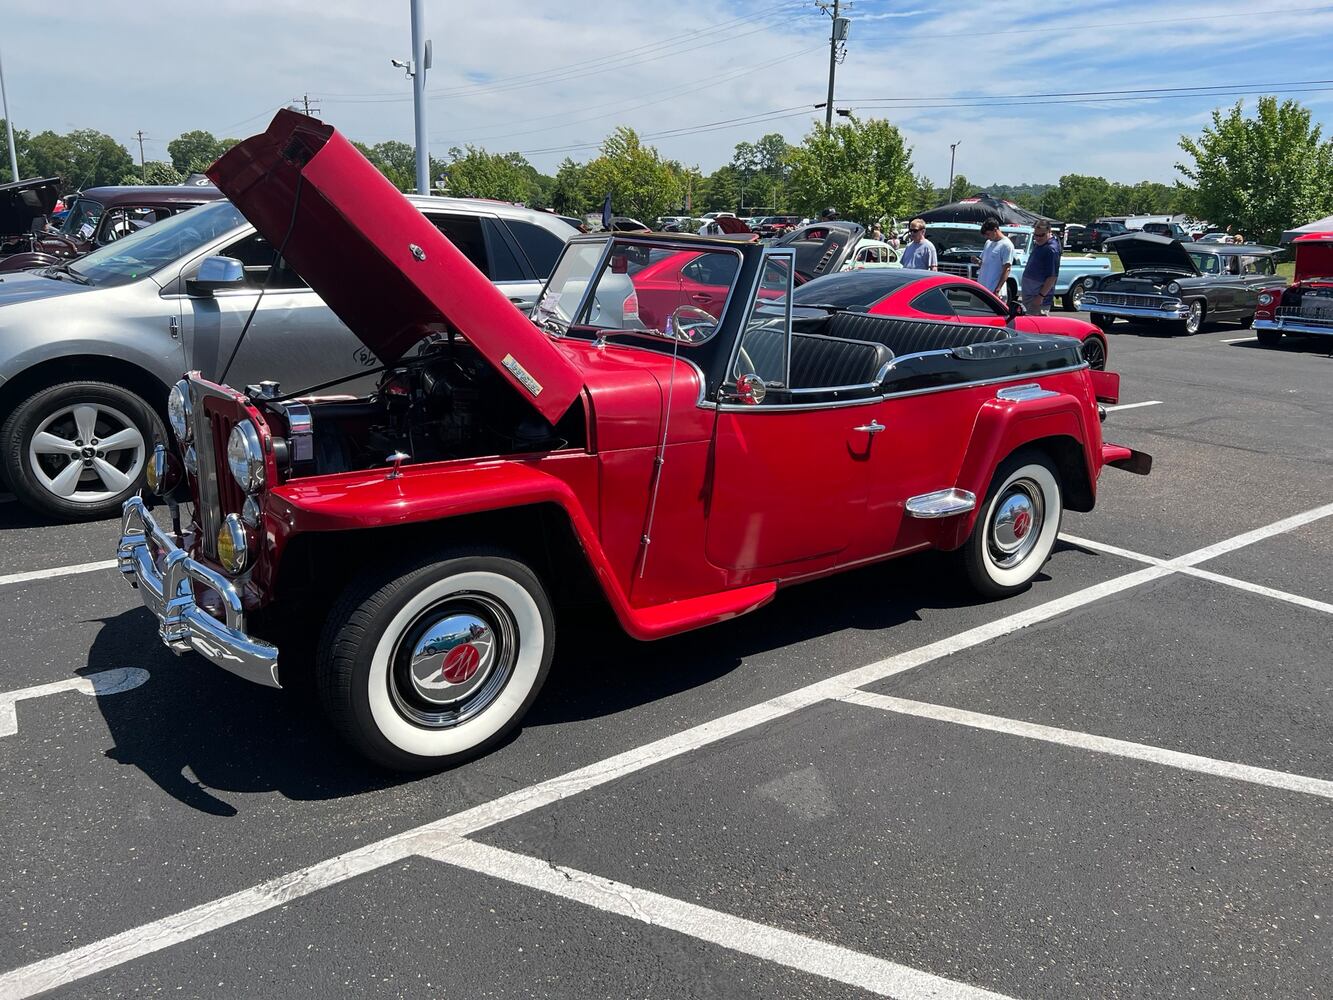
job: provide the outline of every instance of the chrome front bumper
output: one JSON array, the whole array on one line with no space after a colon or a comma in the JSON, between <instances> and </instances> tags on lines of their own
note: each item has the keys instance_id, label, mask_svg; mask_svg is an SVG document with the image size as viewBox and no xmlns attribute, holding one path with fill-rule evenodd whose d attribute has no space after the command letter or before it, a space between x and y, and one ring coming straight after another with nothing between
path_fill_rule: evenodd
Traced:
<instances>
[{"instance_id":1,"label":"chrome front bumper","mask_svg":"<svg viewBox=\"0 0 1333 1000\"><path fill-rule=\"evenodd\" d=\"M1297 333L1324 336L1333 336L1333 324L1327 324L1305 323L1300 321L1256 319L1253 324L1254 328L1260 330L1268 330L1286 333Z\"/></svg>"},{"instance_id":2,"label":"chrome front bumper","mask_svg":"<svg viewBox=\"0 0 1333 1000\"><path fill-rule=\"evenodd\" d=\"M245 635L243 606L234 585L224 576L194 560L155 522L142 499L134 496L123 505L122 534L117 553L118 568L140 592L144 604L159 620L159 635L166 646L178 655L193 650L218 666L255 683L278 688L278 648ZM193 586L195 582L219 594L224 610L226 622L220 621L196 604Z\"/></svg>"},{"instance_id":3,"label":"chrome front bumper","mask_svg":"<svg viewBox=\"0 0 1333 1000\"><path fill-rule=\"evenodd\" d=\"M1124 318L1168 320L1184 320L1189 316L1189 306L1184 303L1169 309L1153 309L1135 306L1103 304L1088 297L1090 293L1085 293L1081 303L1084 311Z\"/></svg>"}]
</instances>

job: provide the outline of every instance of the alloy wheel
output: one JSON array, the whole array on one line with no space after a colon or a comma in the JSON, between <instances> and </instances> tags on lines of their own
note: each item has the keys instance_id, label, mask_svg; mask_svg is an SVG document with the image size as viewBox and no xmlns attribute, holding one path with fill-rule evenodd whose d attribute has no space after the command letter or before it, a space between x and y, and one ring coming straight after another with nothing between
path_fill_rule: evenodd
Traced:
<instances>
[{"instance_id":1,"label":"alloy wheel","mask_svg":"<svg viewBox=\"0 0 1333 1000\"><path fill-rule=\"evenodd\" d=\"M1091 369L1100 371L1105 369L1106 363L1106 349L1099 336L1094 335L1086 338L1081 346L1081 354Z\"/></svg>"},{"instance_id":2,"label":"alloy wheel","mask_svg":"<svg viewBox=\"0 0 1333 1000\"><path fill-rule=\"evenodd\" d=\"M141 432L125 413L103 403L81 402L58 409L39 424L30 441L28 451L30 469L42 488L64 501L90 505L104 502L121 494L135 482L143 471L147 445Z\"/></svg>"}]
</instances>

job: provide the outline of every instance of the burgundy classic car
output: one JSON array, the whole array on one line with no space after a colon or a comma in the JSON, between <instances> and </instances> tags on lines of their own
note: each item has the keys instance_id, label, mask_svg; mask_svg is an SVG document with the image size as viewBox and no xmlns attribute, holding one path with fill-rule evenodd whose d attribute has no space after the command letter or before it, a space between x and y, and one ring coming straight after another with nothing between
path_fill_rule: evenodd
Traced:
<instances>
[{"instance_id":1,"label":"burgundy classic car","mask_svg":"<svg viewBox=\"0 0 1333 1000\"><path fill-rule=\"evenodd\" d=\"M159 445L148 481L159 500L135 497L125 504L118 564L156 616L162 641L266 686L279 686L283 669L310 669L330 721L357 750L386 767L434 770L490 748L517 726L545 680L567 601L601 600L629 634L644 641L724 621L770 602L779 588L922 549L956 550L961 573L985 596L1005 596L1026 587L1051 553L1064 509L1091 510L1104 465L1147 473L1149 457L1102 440L1098 400L1116 400L1119 376L1090 370L1073 339L981 326L840 312L793 321L794 251L729 237L605 233L573 237L560 257L531 319L522 314L334 129L313 119L282 110L265 133L239 144L212 167L209 175L384 364L372 395L320 395L338 386L228 388L190 372L173 390L166 410L183 462ZM682 288L672 311L644 323L634 280L646 261L663 254L714 255L730 263L727 299L715 316ZM152 517L149 504L167 502L172 529ZM596 637L572 633L571 649L595 647Z\"/></svg>"},{"instance_id":2,"label":"burgundy classic car","mask_svg":"<svg viewBox=\"0 0 1333 1000\"><path fill-rule=\"evenodd\" d=\"M1333 233L1308 233L1294 238L1295 264L1293 283L1285 289L1271 289L1260 294L1253 324L1259 342L1266 346L1276 346L1286 334L1333 336Z\"/></svg>"},{"instance_id":3,"label":"burgundy classic car","mask_svg":"<svg viewBox=\"0 0 1333 1000\"><path fill-rule=\"evenodd\" d=\"M51 214L58 202L61 180L57 177L27 179L0 185L0 258L33 248L34 222L40 228L45 217Z\"/></svg>"},{"instance_id":4,"label":"burgundy classic car","mask_svg":"<svg viewBox=\"0 0 1333 1000\"><path fill-rule=\"evenodd\" d=\"M33 234L22 251L0 260L0 272L46 267L76 259L103 245L192 207L222 198L222 193L211 185L140 186L112 186L87 189L74 199L59 228Z\"/></svg>"}]
</instances>

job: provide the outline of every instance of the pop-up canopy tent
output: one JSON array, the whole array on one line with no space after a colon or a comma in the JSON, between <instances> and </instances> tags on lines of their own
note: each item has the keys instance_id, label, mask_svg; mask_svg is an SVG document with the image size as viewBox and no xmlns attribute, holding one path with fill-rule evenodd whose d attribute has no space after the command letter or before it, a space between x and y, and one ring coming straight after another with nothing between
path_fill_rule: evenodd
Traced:
<instances>
[{"instance_id":1,"label":"pop-up canopy tent","mask_svg":"<svg viewBox=\"0 0 1333 1000\"><path fill-rule=\"evenodd\" d=\"M1032 225L1039 221L1055 221L1020 207L1006 200L994 198L985 193L979 194L920 213L919 217L928 223L957 223L980 224L988 218L995 217L1004 225Z\"/></svg>"},{"instance_id":2,"label":"pop-up canopy tent","mask_svg":"<svg viewBox=\"0 0 1333 1000\"><path fill-rule=\"evenodd\" d=\"M1298 236L1309 233L1316 233L1333 232L1333 216L1329 216L1300 227L1288 230L1282 233L1280 244L1287 244Z\"/></svg>"}]
</instances>

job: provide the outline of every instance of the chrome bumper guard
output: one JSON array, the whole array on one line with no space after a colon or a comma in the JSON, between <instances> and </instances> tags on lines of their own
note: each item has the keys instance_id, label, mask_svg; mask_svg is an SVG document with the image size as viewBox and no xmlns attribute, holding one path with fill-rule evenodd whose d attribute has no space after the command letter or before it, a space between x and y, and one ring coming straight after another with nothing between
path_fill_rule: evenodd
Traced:
<instances>
[{"instance_id":1,"label":"chrome bumper guard","mask_svg":"<svg viewBox=\"0 0 1333 1000\"><path fill-rule=\"evenodd\" d=\"M195 651L216 665L262 686L278 688L278 648L245 635L243 605L234 585L222 575L194 560L155 522L142 498L133 497L123 505L122 534L117 553L118 568L140 592L144 605L158 618L161 641L176 654ZM192 583L200 584L218 593L224 607L225 624L198 606L195 599ZM154 550L161 554L156 560Z\"/></svg>"},{"instance_id":2,"label":"chrome bumper guard","mask_svg":"<svg viewBox=\"0 0 1333 1000\"><path fill-rule=\"evenodd\" d=\"M1156 309L1124 305L1101 304L1096 298L1089 299L1090 293L1085 293L1082 302L1083 309L1088 312L1093 312L1123 318L1140 318L1164 320L1184 320L1189 316L1189 306L1184 303L1169 309Z\"/></svg>"},{"instance_id":3,"label":"chrome bumper guard","mask_svg":"<svg viewBox=\"0 0 1333 1000\"><path fill-rule=\"evenodd\" d=\"M1318 321L1307 321L1283 319L1272 320L1264 319L1256 319L1253 324L1254 329L1276 331L1284 333L1298 333L1325 336L1333 336L1333 323L1318 323Z\"/></svg>"}]
</instances>

